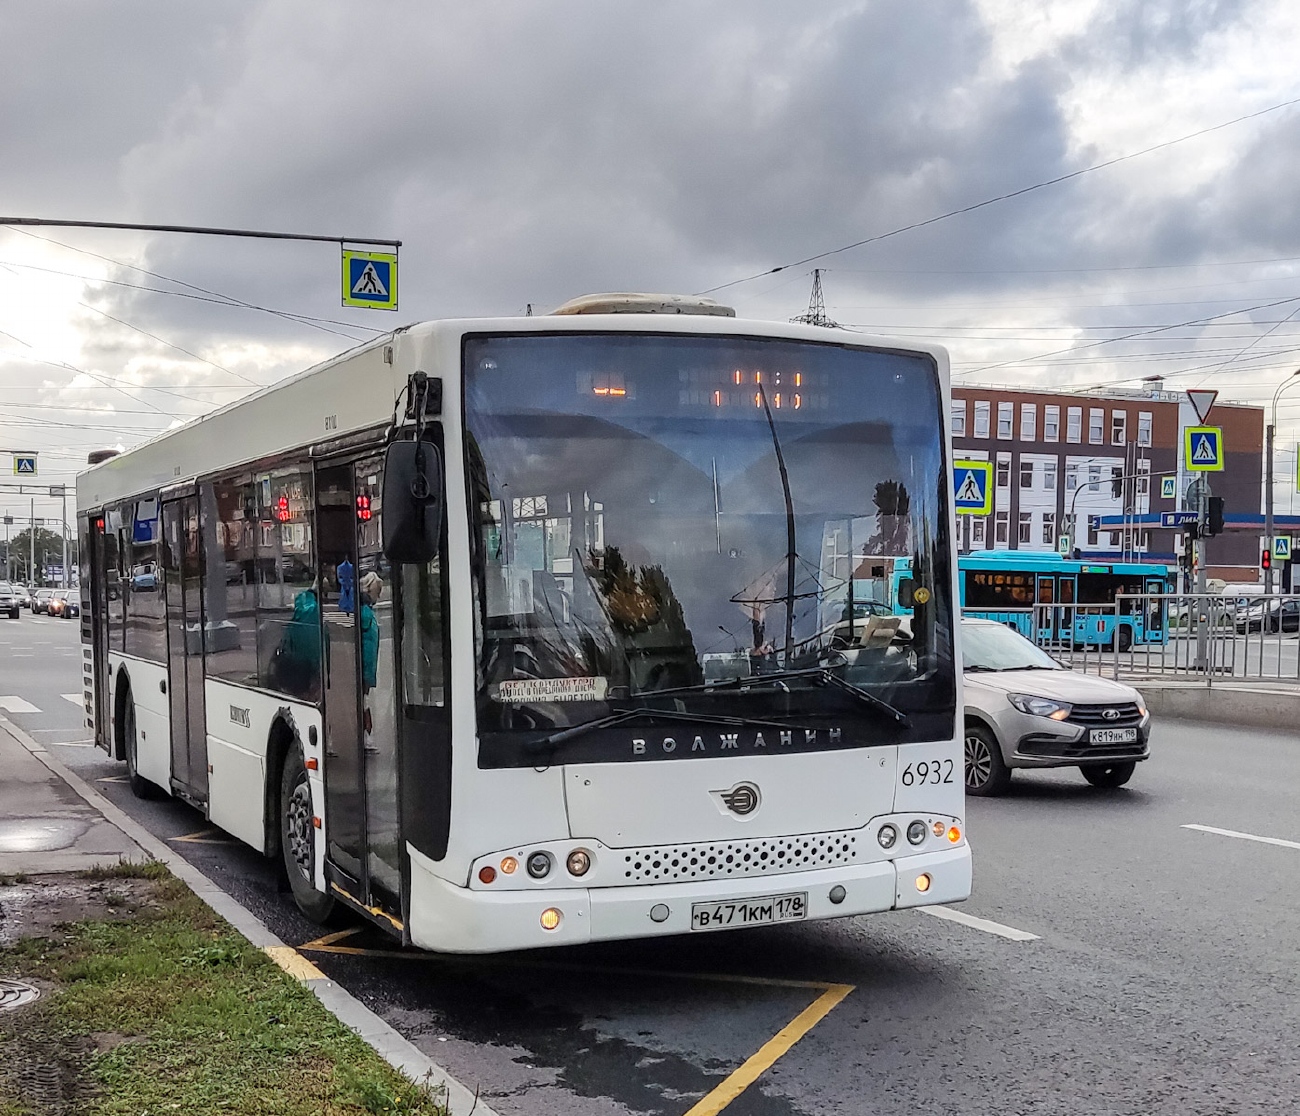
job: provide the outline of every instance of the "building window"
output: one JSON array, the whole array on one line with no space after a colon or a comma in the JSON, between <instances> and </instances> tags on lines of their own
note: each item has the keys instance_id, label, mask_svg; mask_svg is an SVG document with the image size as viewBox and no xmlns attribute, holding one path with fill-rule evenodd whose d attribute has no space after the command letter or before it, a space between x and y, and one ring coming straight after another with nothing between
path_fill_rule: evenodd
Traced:
<instances>
[{"instance_id":1,"label":"building window","mask_svg":"<svg viewBox=\"0 0 1300 1116\"><path fill-rule=\"evenodd\" d=\"M1058 405L1045 405L1043 427L1044 440L1048 442L1057 442L1059 438L1059 429L1060 409Z\"/></svg>"},{"instance_id":2,"label":"building window","mask_svg":"<svg viewBox=\"0 0 1300 1116\"><path fill-rule=\"evenodd\" d=\"M1139 412L1138 417L1137 445L1150 447L1152 444L1152 419L1153 417L1151 412Z\"/></svg>"},{"instance_id":3,"label":"building window","mask_svg":"<svg viewBox=\"0 0 1300 1116\"><path fill-rule=\"evenodd\" d=\"M1089 444L1103 444L1104 430L1104 410L1100 408L1091 408L1089 412Z\"/></svg>"},{"instance_id":4,"label":"building window","mask_svg":"<svg viewBox=\"0 0 1300 1116\"><path fill-rule=\"evenodd\" d=\"M998 418L997 437L1001 440L1010 440L1013 435L1013 419L1014 405L1009 402L999 402L998 407Z\"/></svg>"},{"instance_id":5,"label":"building window","mask_svg":"<svg viewBox=\"0 0 1300 1116\"><path fill-rule=\"evenodd\" d=\"M1120 545L1121 537L1121 533L1118 531L1110 531L1108 534L1108 545L1111 547L1117 547Z\"/></svg>"},{"instance_id":6,"label":"building window","mask_svg":"<svg viewBox=\"0 0 1300 1116\"><path fill-rule=\"evenodd\" d=\"M1079 466L1076 464L1067 464L1065 472L1065 486L1067 492L1072 492L1078 488L1079 482Z\"/></svg>"},{"instance_id":7,"label":"building window","mask_svg":"<svg viewBox=\"0 0 1300 1116\"><path fill-rule=\"evenodd\" d=\"M1022 441L1035 441L1037 436L1037 405L1026 403L1021 405L1020 437Z\"/></svg>"},{"instance_id":8,"label":"building window","mask_svg":"<svg viewBox=\"0 0 1300 1116\"><path fill-rule=\"evenodd\" d=\"M1032 461L1026 461L1022 459L1020 466L1020 489L1032 489L1033 485L1034 471L1034 465Z\"/></svg>"},{"instance_id":9,"label":"building window","mask_svg":"<svg viewBox=\"0 0 1300 1116\"><path fill-rule=\"evenodd\" d=\"M1032 512L1020 512L1018 524L1018 543L1031 543L1032 521Z\"/></svg>"},{"instance_id":10,"label":"building window","mask_svg":"<svg viewBox=\"0 0 1300 1116\"><path fill-rule=\"evenodd\" d=\"M1077 407L1068 407L1067 412L1067 441L1071 443L1081 443L1082 408Z\"/></svg>"},{"instance_id":11,"label":"building window","mask_svg":"<svg viewBox=\"0 0 1300 1116\"><path fill-rule=\"evenodd\" d=\"M1043 517L1041 538L1043 543L1050 546L1055 544L1055 514L1052 512L1045 512Z\"/></svg>"},{"instance_id":12,"label":"building window","mask_svg":"<svg viewBox=\"0 0 1300 1116\"><path fill-rule=\"evenodd\" d=\"M1009 488L1009 483L1010 463L1009 456L1000 454L996 464L996 488Z\"/></svg>"},{"instance_id":13,"label":"building window","mask_svg":"<svg viewBox=\"0 0 1300 1116\"><path fill-rule=\"evenodd\" d=\"M974 407L974 438L988 439L990 432L990 403L986 401L976 401Z\"/></svg>"},{"instance_id":14,"label":"building window","mask_svg":"<svg viewBox=\"0 0 1300 1116\"><path fill-rule=\"evenodd\" d=\"M1111 495L1113 499L1122 499L1123 495L1123 468L1119 466L1113 466L1111 469Z\"/></svg>"},{"instance_id":15,"label":"building window","mask_svg":"<svg viewBox=\"0 0 1300 1116\"><path fill-rule=\"evenodd\" d=\"M1101 474L1101 467L1098 465L1090 465L1088 468L1088 492L1099 492L1099 485Z\"/></svg>"},{"instance_id":16,"label":"building window","mask_svg":"<svg viewBox=\"0 0 1300 1116\"><path fill-rule=\"evenodd\" d=\"M984 547L986 534L986 517L972 517L971 528L971 538L972 546Z\"/></svg>"},{"instance_id":17,"label":"building window","mask_svg":"<svg viewBox=\"0 0 1300 1116\"><path fill-rule=\"evenodd\" d=\"M964 437L966 433L966 417L967 409L965 400L954 400L951 405L951 432L954 437Z\"/></svg>"},{"instance_id":18,"label":"building window","mask_svg":"<svg viewBox=\"0 0 1300 1116\"><path fill-rule=\"evenodd\" d=\"M995 544L1005 546L1008 542L1009 516L1009 512L1005 511L997 511L995 514Z\"/></svg>"},{"instance_id":19,"label":"building window","mask_svg":"<svg viewBox=\"0 0 1300 1116\"><path fill-rule=\"evenodd\" d=\"M1099 534L1097 529L1094 525L1094 521L1093 517L1089 517L1088 523L1087 540L1088 547L1096 547L1098 543Z\"/></svg>"},{"instance_id":20,"label":"building window","mask_svg":"<svg viewBox=\"0 0 1300 1116\"><path fill-rule=\"evenodd\" d=\"M1043 488L1045 491L1054 492L1057 486L1057 481L1058 461L1047 461L1043 463Z\"/></svg>"},{"instance_id":21,"label":"building window","mask_svg":"<svg viewBox=\"0 0 1300 1116\"><path fill-rule=\"evenodd\" d=\"M1150 460L1143 459L1138 461L1138 476L1136 480L1136 495L1139 497L1149 497L1150 489Z\"/></svg>"},{"instance_id":22,"label":"building window","mask_svg":"<svg viewBox=\"0 0 1300 1116\"><path fill-rule=\"evenodd\" d=\"M1127 418L1127 411L1112 411L1111 418L1111 435L1112 445L1123 446L1126 442Z\"/></svg>"}]
</instances>

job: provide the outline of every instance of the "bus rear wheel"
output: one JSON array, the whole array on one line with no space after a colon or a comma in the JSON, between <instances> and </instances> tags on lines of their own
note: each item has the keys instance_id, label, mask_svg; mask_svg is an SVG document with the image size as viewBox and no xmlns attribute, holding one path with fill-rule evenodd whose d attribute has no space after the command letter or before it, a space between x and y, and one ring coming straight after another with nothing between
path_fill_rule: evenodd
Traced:
<instances>
[{"instance_id":1,"label":"bus rear wheel","mask_svg":"<svg viewBox=\"0 0 1300 1116\"><path fill-rule=\"evenodd\" d=\"M1127 783L1134 772L1136 764L1131 762L1108 765L1088 765L1080 768L1083 777L1092 785L1096 787L1111 789L1120 787Z\"/></svg>"},{"instance_id":2,"label":"bus rear wheel","mask_svg":"<svg viewBox=\"0 0 1300 1116\"><path fill-rule=\"evenodd\" d=\"M284 868L296 905L305 917L317 924L327 924L335 912L336 905L333 898L316 890L313 884L316 840L311 789L300 746L295 744L286 756L281 781L280 806L280 843Z\"/></svg>"}]
</instances>

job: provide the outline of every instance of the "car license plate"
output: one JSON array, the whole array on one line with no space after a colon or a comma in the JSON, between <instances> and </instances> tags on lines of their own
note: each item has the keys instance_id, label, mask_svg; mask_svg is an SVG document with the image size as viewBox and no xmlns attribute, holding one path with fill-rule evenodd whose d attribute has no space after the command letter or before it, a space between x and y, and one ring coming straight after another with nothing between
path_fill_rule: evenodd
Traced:
<instances>
[{"instance_id":1,"label":"car license plate","mask_svg":"<svg viewBox=\"0 0 1300 1116\"><path fill-rule=\"evenodd\" d=\"M801 920L806 917L807 893L791 893L739 900L696 903L692 905L692 930L711 930Z\"/></svg>"},{"instance_id":2,"label":"car license plate","mask_svg":"<svg viewBox=\"0 0 1300 1116\"><path fill-rule=\"evenodd\" d=\"M1133 743L1137 738L1137 729L1133 727L1128 728L1106 729L1091 729L1089 741L1092 744L1110 744Z\"/></svg>"}]
</instances>

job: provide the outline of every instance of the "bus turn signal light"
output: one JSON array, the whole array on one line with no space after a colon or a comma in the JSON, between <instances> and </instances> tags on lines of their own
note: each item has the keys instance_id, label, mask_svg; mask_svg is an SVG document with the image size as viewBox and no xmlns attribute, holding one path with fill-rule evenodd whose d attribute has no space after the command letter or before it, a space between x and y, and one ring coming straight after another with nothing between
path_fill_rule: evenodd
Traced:
<instances>
[{"instance_id":1,"label":"bus turn signal light","mask_svg":"<svg viewBox=\"0 0 1300 1116\"><path fill-rule=\"evenodd\" d=\"M478 876L481 882L486 885L490 884L496 879L496 869L490 865L486 865L479 869Z\"/></svg>"},{"instance_id":2,"label":"bus turn signal light","mask_svg":"<svg viewBox=\"0 0 1300 1116\"><path fill-rule=\"evenodd\" d=\"M922 894L929 891L931 884L931 876L927 873L922 873L916 877L915 884L917 890Z\"/></svg>"},{"instance_id":3,"label":"bus turn signal light","mask_svg":"<svg viewBox=\"0 0 1300 1116\"><path fill-rule=\"evenodd\" d=\"M543 929L549 931L557 929L560 924L562 917L561 912L555 908L548 908L541 913L540 922Z\"/></svg>"},{"instance_id":4,"label":"bus turn signal light","mask_svg":"<svg viewBox=\"0 0 1300 1116\"><path fill-rule=\"evenodd\" d=\"M947 837L950 843L958 843L961 839L962 834L960 828L954 825L950 827L947 832Z\"/></svg>"},{"instance_id":5,"label":"bus turn signal light","mask_svg":"<svg viewBox=\"0 0 1300 1116\"><path fill-rule=\"evenodd\" d=\"M518 859L512 856L507 856L502 858L500 865L502 873L509 875L513 874L517 869L518 865Z\"/></svg>"}]
</instances>

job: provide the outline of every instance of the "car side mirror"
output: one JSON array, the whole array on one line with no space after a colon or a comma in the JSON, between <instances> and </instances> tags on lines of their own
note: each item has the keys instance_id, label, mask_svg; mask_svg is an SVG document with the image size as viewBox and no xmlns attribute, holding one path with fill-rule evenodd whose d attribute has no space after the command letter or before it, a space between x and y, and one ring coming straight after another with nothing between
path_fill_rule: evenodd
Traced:
<instances>
[{"instance_id":1,"label":"car side mirror","mask_svg":"<svg viewBox=\"0 0 1300 1116\"><path fill-rule=\"evenodd\" d=\"M392 562L418 564L430 562L437 554L443 507L443 477L442 458L438 447L426 440L393 442L386 451L383 487L382 524L383 532L383 552Z\"/></svg>"}]
</instances>

